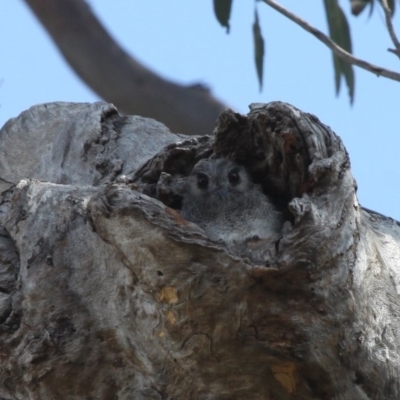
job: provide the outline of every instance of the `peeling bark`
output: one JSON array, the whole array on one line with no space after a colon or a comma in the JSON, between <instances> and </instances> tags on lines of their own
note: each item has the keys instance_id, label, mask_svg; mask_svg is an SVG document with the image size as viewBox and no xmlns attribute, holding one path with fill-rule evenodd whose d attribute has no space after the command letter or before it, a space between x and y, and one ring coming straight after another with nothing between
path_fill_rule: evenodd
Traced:
<instances>
[{"instance_id":1,"label":"peeling bark","mask_svg":"<svg viewBox=\"0 0 400 400\"><path fill-rule=\"evenodd\" d=\"M219 117L214 136L188 138L172 134L157 122L136 117L120 117L114 107L104 104L77 104L59 103L34 107L10 122L0 132L0 168L3 194L0 209L0 397L10 399L98 398L107 399L399 399L400 229L396 221L359 207L348 155L340 139L315 117L284 103L254 104L246 117L227 110ZM256 244L271 257L264 263L257 263L209 239L200 227L183 219L179 212L183 182L197 160L208 157L226 157L244 165L285 214L287 221L279 238Z\"/></svg>"}]
</instances>

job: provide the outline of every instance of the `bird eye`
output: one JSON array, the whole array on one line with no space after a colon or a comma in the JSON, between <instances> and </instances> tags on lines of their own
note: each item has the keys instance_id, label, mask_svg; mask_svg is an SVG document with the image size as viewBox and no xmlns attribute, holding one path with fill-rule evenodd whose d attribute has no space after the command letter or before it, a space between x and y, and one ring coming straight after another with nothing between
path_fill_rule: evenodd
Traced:
<instances>
[{"instance_id":1,"label":"bird eye","mask_svg":"<svg viewBox=\"0 0 400 400\"><path fill-rule=\"evenodd\" d=\"M197 176L197 184L200 189L206 189L208 187L208 183L209 181L207 175L206 175L202 173L198 173Z\"/></svg>"},{"instance_id":2,"label":"bird eye","mask_svg":"<svg viewBox=\"0 0 400 400\"><path fill-rule=\"evenodd\" d=\"M239 173L236 169L229 171L228 177L229 181L232 186L236 186L240 181L240 178Z\"/></svg>"}]
</instances>

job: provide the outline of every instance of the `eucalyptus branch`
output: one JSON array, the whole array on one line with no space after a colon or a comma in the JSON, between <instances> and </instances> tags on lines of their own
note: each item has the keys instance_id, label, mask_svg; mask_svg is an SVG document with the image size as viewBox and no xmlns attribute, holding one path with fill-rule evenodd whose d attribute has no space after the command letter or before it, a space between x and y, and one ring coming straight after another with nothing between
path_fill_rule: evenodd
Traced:
<instances>
[{"instance_id":1,"label":"eucalyptus branch","mask_svg":"<svg viewBox=\"0 0 400 400\"><path fill-rule=\"evenodd\" d=\"M396 54L399 58L400 56L400 43L397 37L393 26L392 19L392 15L387 0L381 0L381 4L385 14L386 23L389 34L394 45L396 50L391 52Z\"/></svg>"},{"instance_id":2,"label":"eucalyptus branch","mask_svg":"<svg viewBox=\"0 0 400 400\"><path fill-rule=\"evenodd\" d=\"M81 79L104 100L112 103L123 113L129 115L139 115L155 119L167 125L171 131L180 133L202 135L206 132L212 132L217 117L227 106L212 96L207 90L194 86L186 86L168 80L158 75L129 55L114 39L104 27L92 11L88 2L81 0L24 0L47 31L66 60Z\"/></svg>"},{"instance_id":3,"label":"eucalyptus branch","mask_svg":"<svg viewBox=\"0 0 400 400\"><path fill-rule=\"evenodd\" d=\"M311 25L307 22L280 5L273 0L263 0L263 2L270 6L280 13L288 18L297 24L320 40L340 58L346 62L371 72L379 76L382 76L400 82L400 73L395 72L367 62L354 56L346 51L335 43L329 37L319 30Z\"/></svg>"}]
</instances>

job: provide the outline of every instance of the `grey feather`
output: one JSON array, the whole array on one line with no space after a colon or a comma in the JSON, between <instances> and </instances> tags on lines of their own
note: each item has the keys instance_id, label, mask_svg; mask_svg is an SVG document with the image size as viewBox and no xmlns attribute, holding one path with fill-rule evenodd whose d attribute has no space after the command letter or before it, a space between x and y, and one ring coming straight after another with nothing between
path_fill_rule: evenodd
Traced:
<instances>
[{"instance_id":1,"label":"grey feather","mask_svg":"<svg viewBox=\"0 0 400 400\"><path fill-rule=\"evenodd\" d=\"M260 186L253 183L247 171L244 167L225 159L216 159L212 160L201 160L193 169L187 180L183 200L181 213L184 218L199 225L211 239L216 240L220 239L229 244L242 243L250 238L257 237L262 239L280 231L283 223L283 217L270 200L262 191Z\"/></svg>"}]
</instances>

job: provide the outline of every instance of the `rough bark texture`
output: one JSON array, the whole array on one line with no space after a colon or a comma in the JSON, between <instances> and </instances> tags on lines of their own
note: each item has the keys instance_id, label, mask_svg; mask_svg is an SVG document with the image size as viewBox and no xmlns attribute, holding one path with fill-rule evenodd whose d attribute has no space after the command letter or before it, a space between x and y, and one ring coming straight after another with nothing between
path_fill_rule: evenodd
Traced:
<instances>
[{"instance_id":1,"label":"rough bark texture","mask_svg":"<svg viewBox=\"0 0 400 400\"><path fill-rule=\"evenodd\" d=\"M340 139L318 119L284 103L276 102L265 105L253 105L247 117L228 110L220 116L214 136L189 139L169 133L163 124L137 117L120 117L114 107L104 104L77 104L59 103L34 107L4 126L0 133L0 170L3 190L0 212L0 397L7 399L291 399L400 399L399 376L400 316L400 229L396 221L362 209L358 203L348 155ZM227 157L245 165L285 214L287 221L279 239L258 243L271 256L265 264L254 264L250 258L230 253L222 242L212 242L198 226L183 219L179 213L183 182L195 163L203 157Z\"/></svg>"},{"instance_id":2,"label":"rough bark texture","mask_svg":"<svg viewBox=\"0 0 400 400\"><path fill-rule=\"evenodd\" d=\"M154 118L164 123L173 131L192 135L197 134L205 135L211 133L218 115L225 107L219 100L212 96L208 89L198 84L187 86L166 80L150 70L126 53L110 35L98 20L84 0L24 0L31 9L47 31L70 66L85 83L103 99L114 104L125 114L135 114Z\"/></svg>"}]
</instances>

